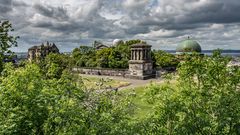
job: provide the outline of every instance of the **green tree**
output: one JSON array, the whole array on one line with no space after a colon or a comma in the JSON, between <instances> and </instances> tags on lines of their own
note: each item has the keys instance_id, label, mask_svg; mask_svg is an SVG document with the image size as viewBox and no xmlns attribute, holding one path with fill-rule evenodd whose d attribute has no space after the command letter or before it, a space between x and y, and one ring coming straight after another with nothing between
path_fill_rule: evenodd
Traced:
<instances>
[{"instance_id":1,"label":"green tree","mask_svg":"<svg viewBox=\"0 0 240 135\"><path fill-rule=\"evenodd\" d=\"M109 68L109 57L111 54L113 50L112 48L103 48L105 49L98 50L96 54L97 61L98 65L98 67L107 68Z\"/></svg>"},{"instance_id":2,"label":"green tree","mask_svg":"<svg viewBox=\"0 0 240 135\"><path fill-rule=\"evenodd\" d=\"M82 67L95 67L97 66L96 59L96 51L93 47L85 46L80 46L79 48L75 48L73 51L72 55L74 59L76 65Z\"/></svg>"},{"instance_id":3,"label":"green tree","mask_svg":"<svg viewBox=\"0 0 240 135\"><path fill-rule=\"evenodd\" d=\"M146 42L139 39L133 39L135 40L130 40L125 42L125 44L129 46L134 44L141 43L146 43Z\"/></svg>"},{"instance_id":4,"label":"green tree","mask_svg":"<svg viewBox=\"0 0 240 135\"><path fill-rule=\"evenodd\" d=\"M153 50L152 57L153 58L154 66L158 68L173 67L177 67L177 66L179 63L179 61L174 55L161 50L155 51L157 50Z\"/></svg>"},{"instance_id":5,"label":"green tree","mask_svg":"<svg viewBox=\"0 0 240 135\"><path fill-rule=\"evenodd\" d=\"M7 54L12 53L9 49L10 48L13 46L17 46L17 44L16 39L19 37L16 37L9 35L9 31L10 32L14 30L12 27L11 23L8 21L0 21L0 73L3 69L3 61L5 58L5 54L7 53L9 53Z\"/></svg>"},{"instance_id":6,"label":"green tree","mask_svg":"<svg viewBox=\"0 0 240 135\"><path fill-rule=\"evenodd\" d=\"M150 103L156 103L155 109L155 113L147 120L145 124L150 126L148 127L149 133L158 134L160 133L165 134L231 134L235 135L239 134L240 112L239 92L240 72L239 68L233 68L227 67L228 59L218 54L220 53L215 53L213 57L204 56L204 57L197 55L185 56L187 57L178 70L179 78L177 88L169 86L165 87L153 86L150 87L149 100Z\"/></svg>"},{"instance_id":7,"label":"green tree","mask_svg":"<svg viewBox=\"0 0 240 135\"><path fill-rule=\"evenodd\" d=\"M85 67L92 67L111 68L128 68L128 62L130 58L130 46L137 43L147 43L138 39L136 40L131 40L124 42L119 43L117 46L106 48L100 50L96 50L92 47L86 46L80 46L79 48L75 48L72 55L74 59L75 63L76 66ZM94 44L94 48L95 47L102 44L101 42L96 41L92 44Z\"/></svg>"},{"instance_id":8,"label":"green tree","mask_svg":"<svg viewBox=\"0 0 240 135\"><path fill-rule=\"evenodd\" d=\"M113 47L113 49L110 55L109 56L109 67L112 68L124 68L122 69L128 68L128 62L130 58L130 47L128 45L124 44L120 44L115 47Z\"/></svg>"},{"instance_id":9,"label":"green tree","mask_svg":"<svg viewBox=\"0 0 240 135\"><path fill-rule=\"evenodd\" d=\"M46 134L85 134L89 135L96 134L125 134L129 126L128 122L130 117L130 112L134 112L131 108L131 97L125 97L116 95L115 92L108 91L94 92L84 89L77 84L78 78L67 71L63 71L62 75L60 79L52 78L54 79L46 79L45 75L42 74L40 67L34 64L27 64L25 67L15 68L11 65L7 64L4 70L4 75L0 79L0 98L1 102L0 109L0 134L14 134L18 135L25 134L37 134L41 135Z\"/></svg>"},{"instance_id":10,"label":"green tree","mask_svg":"<svg viewBox=\"0 0 240 135\"><path fill-rule=\"evenodd\" d=\"M73 64L73 60L70 56L63 54L49 53L51 54L47 55L43 61L41 61L40 65L43 73L45 73L48 78L60 78L62 74L62 73L65 69L69 69L71 68Z\"/></svg>"}]
</instances>

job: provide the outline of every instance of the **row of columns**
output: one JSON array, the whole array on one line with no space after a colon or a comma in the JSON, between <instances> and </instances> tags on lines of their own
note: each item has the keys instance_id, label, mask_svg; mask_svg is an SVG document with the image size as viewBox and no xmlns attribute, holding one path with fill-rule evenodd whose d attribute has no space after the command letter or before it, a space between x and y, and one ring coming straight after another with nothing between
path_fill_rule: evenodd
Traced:
<instances>
[{"instance_id":1,"label":"row of columns","mask_svg":"<svg viewBox=\"0 0 240 135\"><path fill-rule=\"evenodd\" d=\"M132 49L131 52L131 60L150 60L151 58L151 53L150 55L151 50L149 49Z\"/></svg>"}]
</instances>

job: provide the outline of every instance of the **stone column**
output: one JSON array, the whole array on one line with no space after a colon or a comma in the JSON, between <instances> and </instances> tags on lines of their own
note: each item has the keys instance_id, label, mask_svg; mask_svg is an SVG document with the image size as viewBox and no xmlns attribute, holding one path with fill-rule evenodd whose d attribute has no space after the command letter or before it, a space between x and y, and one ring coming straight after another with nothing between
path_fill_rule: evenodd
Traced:
<instances>
[{"instance_id":1,"label":"stone column","mask_svg":"<svg viewBox=\"0 0 240 135\"><path fill-rule=\"evenodd\" d=\"M138 60L142 60L142 50L139 50L140 59Z\"/></svg>"}]
</instances>

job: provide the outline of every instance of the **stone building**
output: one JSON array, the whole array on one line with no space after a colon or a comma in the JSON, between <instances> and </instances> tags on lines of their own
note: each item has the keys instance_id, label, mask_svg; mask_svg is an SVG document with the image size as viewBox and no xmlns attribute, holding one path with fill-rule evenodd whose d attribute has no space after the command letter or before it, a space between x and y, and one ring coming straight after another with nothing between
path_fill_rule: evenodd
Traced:
<instances>
[{"instance_id":1,"label":"stone building","mask_svg":"<svg viewBox=\"0 0 240 135\"><path fill-rule=\"evenodd\" d=\"M155 76L153 73L153 66L151 56L151 45L143 44L144 43L140 43L131 46L131 60L129 62L129 74L126 76L133 79L141 79L143 80L151 78Z\"/></svg>"},{"instance_id":2,"label":"stone building","mask_svg":"<svg viewBox=\"0 0 240 135\"><path fill-rule=\"evenodd\" d=\"M43 44L39 46L34 46L28 49L28 59L29 61L42 59L48 55L48 54L53 53L59 53L59 49L57 47L53 42L52 44L48 42L45 44Z\"/></svg>"},{"instance_id":3,"label":"stone building","mask_svg":"<svg viewBox=\"0 0 240 135\"><path fill-rule=\"evenodd\" d=\"M97 50L100 50L106 48L108 48L108 46L101 44L103 45L98 45L94 48Z\"/></svg>"},{"instance_id":4,"label":"stone building","mask_svg":"<svg viewBox=\"0 0 240 135\"><path fill-rule=\"evenodd\" d=\"M104 45L102 42L98 41L94 41L93 46L96 50L100 50L106 48L108 48L108 46Z\"/></svg>"}]
</instances>

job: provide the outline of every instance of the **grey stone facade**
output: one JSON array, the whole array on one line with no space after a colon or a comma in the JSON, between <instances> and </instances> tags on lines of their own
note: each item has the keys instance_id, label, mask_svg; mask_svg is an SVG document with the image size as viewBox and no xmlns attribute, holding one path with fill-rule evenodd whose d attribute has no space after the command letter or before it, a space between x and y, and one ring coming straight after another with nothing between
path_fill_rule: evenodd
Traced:
<instances>
[{"instance_id":1,"label":"grey stone facade","mask_svg":"<svg viewBox=\"0 0 240 135\"><path fill-rule=\"evenodd\" d=\"M143 80L155 77L155 75L153 73L153 66L151 56L151 46L146 44L139 43L131 46L131 60L129 62L129 75L128 73L127 77L135 79L141 79Z\"/></svg>"},{"instance_id":2,"label":"grey stone facade","mask_svg":"<svg viewBox=\"0 0 240 135\"><path fill-rule=\"evenodd\" d=\"M59 53L59 49L57 47L54 43L52 44L48 42L45 45L43 44L39 46L34 46L28 49L28 60L30 61L42 59L48 55L48 54L53 53Z\"/></svg>"}]
</instances>

